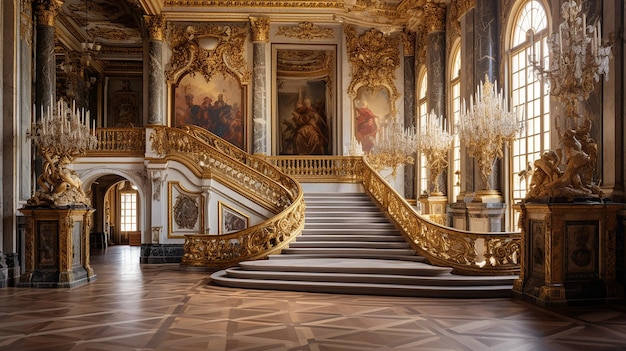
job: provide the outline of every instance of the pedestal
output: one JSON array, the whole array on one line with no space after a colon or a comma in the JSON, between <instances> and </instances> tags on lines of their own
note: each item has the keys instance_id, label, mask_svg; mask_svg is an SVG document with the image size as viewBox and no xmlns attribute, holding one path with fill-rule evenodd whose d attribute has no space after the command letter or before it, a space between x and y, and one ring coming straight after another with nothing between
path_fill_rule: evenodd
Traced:
<instances>
[{"instance_id":1,"label":"pedestal","mask_svg":"<svg viewBox=\"0 0 626 351\"><path fill-rule=\"evenodd\" d=\"M464 230L468 230L468 215L466 203L458 201L450 205L451 210L452 222L452 227L456 229Z\"/></svg>"},{"instance_id":2,"label":"pedestal","mask_svg":"<svg viewBox=\"0 0 626 351\"><path fill-rule=\"evenodd\" d=\"M428 210L429 218L434 222L443 225L447 225L446 221L447 215L446 206L447 208L447 197L443 195L432 195L428 197Z\"/></svg>"},{"instance_id":3,"label":"pedestal","mask_svg":"<svg viewBox=\"0 0 626 351\"><path fill-rule=\"evenodd\" d=\"M624 206L619 204L533 204L527 203L514 206L521 214L520 222L522 229L522 256L519 279L515 281L513 290L516 297L530 300L542 306L562 306L586 303L597 303L612 299L622 298L622 288L616 281L616 224L617 212Z\"/></svg>"},{"instance_id":4,"label":"pedestal","mask_svg":"<svg viewBox=\"0 0 626 351\"><path fill-rule=\"evenodd\" d=\"M502 203L479 203L473 202L471 203L466 203L468 218L468 228L467 230L475 232L504 232L506 204Z\"/></svg>"},{"instance_id":5,"label":"pedestal","mask_svg":"<svg viewBox=\"0 0 626 351\"><path fill-rule=\"evenodd\" d=\"M25 272L20 276L19 287L51 288L64 288L73 287L84 284L96 279L95 274L89 263L89 232L93 208L82 207L55 208L27 207L20 209L26 219L25 254L24 260Z\"/></svg>"}]
</instances>

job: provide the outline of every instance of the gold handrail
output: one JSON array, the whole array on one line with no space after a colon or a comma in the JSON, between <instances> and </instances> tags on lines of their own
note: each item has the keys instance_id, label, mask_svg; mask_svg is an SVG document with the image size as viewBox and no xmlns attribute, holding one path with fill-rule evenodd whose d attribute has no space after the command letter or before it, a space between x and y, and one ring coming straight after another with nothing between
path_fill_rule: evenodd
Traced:
<instances>
[{"instance_id":1,"label":"gold handrail","mask_svg":"<svg viewBox=\"0 0 626 351\"><path fill-rule=\"evenodd\" d=\"M440 225L422 216L361 157L323 156L305 156L293 157L273 156L266 159L297 179L303 181L314 179L316 182L351 181L362 184L365 190L375 201L388 218L397 226L414 249L431 263L436 265L452 267L455 273L471 275L514 275L519 273L521 234L516 232L478 233L460 230Z\"/></svg>"},{"instance_id":2,"label":"gold handrail","mask_svg":"<svg viewBox=\"0 0 626 351\"><path fill-rule=\"evenodd\" d=\"M128 156L144 156L146 150L145 129L143 128L96 128L97 145L95 149L86 152L85 157Z\"/></svg>"},{"instance_id":3,"label":"gold handrail","mask_svg":"<svg viewBox=\"0 0 626 351\"><path fill-rule=\"evenodd\" d=\"M261 159L233 150L224 151L227 146L222 145L219 149L207 142L211 137L199 131L192 132L185 128L154 127L150 139L153 149L161 158L176 160L186 165L200 177L208 177L215 178L232 189L238 190L242 196L247 197L272 211L276 215L263 222L241 231L225 235L215 235L195 234L185 235L184 252L180 266L198 269L214 270L231 266L241 261L258 259L280 251L301 233L304 226L304 217L305 203L300 185L296 180L280 172L277 168Z\"/></svg>"}]
</instances>

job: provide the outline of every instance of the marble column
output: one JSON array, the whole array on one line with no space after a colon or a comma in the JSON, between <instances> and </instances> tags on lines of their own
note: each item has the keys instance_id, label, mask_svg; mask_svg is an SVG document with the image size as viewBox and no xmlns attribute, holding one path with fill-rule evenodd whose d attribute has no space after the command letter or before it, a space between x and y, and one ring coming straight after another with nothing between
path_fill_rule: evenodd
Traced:
<instances>
[{"instance_id":1,"label":"marble column","mask_svg":"<svg viewBox=\"0 0 626 351\"><path fill-rule=\"evenodd\" d=\"M415 33L404 32L402 36L403 41L404 61L404 127L416 127L416 73L415 50L416 38ZM416 176L415 167L405 167L404 178L404 196L411 199L415 198L416 194L414 177Z\"/></svg>"},{"instance_id":2,"label":"marble column","mask_svg":"<svg viewBox=\"0 0 626 351\"><path fill-rule=\"evenodd\" d=\"M36 51L35 55L36 63L36 96L37 106L52 107L55 101L54 97L56 90L56 66L54 50L55 45L54 41L55 31L55 18L64 2L60 0L39 0L36 4L36 17L37 21L36 28ZM41 107L36 110L37 118L41 118Z\"/></svg>"},{"instance_id":3,"label":"marble column","mask_svg":"<svg viewBox=\"0 0 626 351\"><path fill-rule=\"evenodd\" d=\"M446 13L446 8L441 4L429 2L424 6L426 17L427 43L426 62L426 66L428 74L427 79L427 98L428 112L432 112L446 119L446 104L445 95L446 77L445 73L446 61L445 19ZM443 174L438 177L437 182L445 185L441 188L445 192L447 182L445 180L446 175ZM430 183L429 187L434 186Z\"/></svg>"},{"instance_id":4,"label":"marble column","mask_svg":"<svg viewBox=\"0 0 626 351\"><path fill-rule=\"evenodd\" d=\"M614 202L624 202L626 197L624 192L625 174L625 155L623 151L625 127L623 116L625 112L624 105L626 98L626 91L624 87L624 71L626 67L624 52L624 40L614 40L612 44L612 52L613 58L609 60L609 72L607 82L602 77L598 84L602 86L602 118L596 119L603 124L592 127L601 130L601 137L595 140L601 140L601 152L600 157L604 162L600 161L597 166L602 182L602 192ZM602 33L616 33L620 31L624 34L626 7L623 1L603 1L603 8Z\"/></svg>"},{"instance_id":5,"label":"marble column","mask_svg":"<svg viewBox=\"0 0 626 351\"><path fill-rule=\"evenodd\" d=\"M144 20L149 33L148 52L148 109L148 125L166 125L165 115L165 77L163 59L165 20L163 16L144 16Z\"/></svg>"},{"instance_id":6,"label":"marble column","mask_svg":"<svg viewBox=\"0 0 626 351\"><path fill-rule=\"evenodd\" d=\"M474 81L475 63L473 59L474 47L474 23L475 1L464 2L465 7L459 10L460 15L461 39L460 51L461 57L461 99L468 102L474 92L476 85ZM477 178L480 182L480 176L475 177L475 165L473 159L468 155L466 146L461 145L461 180L461 194L470 194L475 190L474 181Z\"/></svg>"},{"instance_id":7,"label":"marble column","mask_svg":"<svg viewBox=\"0 0 626 351\"><path fill-rule=\"evenodd\" d=\"M267 89L266 85L267 77L266 50L269 39L269 19L265 18L257 18L251 17L250 20L252 32L253 50L253 79L252 88L253 92L252 103L252 119L253 133L252 152L256 154L268 154L268 131L267 108L266 104L267 100Z\"/></svg>"}]
</instances>

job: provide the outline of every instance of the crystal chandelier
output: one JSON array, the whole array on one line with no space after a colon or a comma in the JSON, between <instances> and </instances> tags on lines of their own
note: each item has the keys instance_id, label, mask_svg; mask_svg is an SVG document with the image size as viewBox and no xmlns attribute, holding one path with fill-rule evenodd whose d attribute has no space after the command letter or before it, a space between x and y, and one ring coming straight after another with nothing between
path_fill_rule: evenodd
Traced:
<instances>
[{"instance_id":1,"label":"crystal chandelier","mask_svg":"<svg viewBox=\"0 0 626 351\"><path fill-rule=\"evenodd\" d=\"M454 137L446 129L443 122L443 118L431 111L427 116L425 125L421 127L418 137L418 149L425 155L427 164L429 169L431 183L435 185L435 191L430 195L443 195L440 189L438 179L439 175L444 171L448 164L447 156L452 144Z\"/></svg>"},{"instance_id":2,"label":"crystal chandelier","mask_svg":"<svg viewBox=\"0 0 626 351\"><path fill-rule=\"evenodd\" d=\"M83 190L81 181L75 171L68 168L75 158L88 150L95 148L97 144L97 139L95 135L95 120L90 129L89 111L78 110L73 102L71 109L66 100L59 99L54 110L49 107L45 110L41 107L41 118L39 122L34 124L32 130L28 135L33 139L39 154L44 158L43 171L36 181L40 188L28 202L29 205L48 205L56 207L81 204L89 206L90 202Z\"/></svg>"},{"instance_id":3,"label":"crystal chandelier","mask_svg":"<svg viewBox=\"0 0 626 351\"><path fill-rule=\"evenodd\" d=\"M470 96L470 105L468 109L463 100L460 119L458 127L461 143L467 146L469 155L477 159L485 190L492 190L489 181L496 160L503 157L503 145L513 140L516 133L522 130L522 125L518 119L516 112L507 110L508 102L501 92L497 93L497 81L493 84L489 82L486 74L485 79L478 87L474 98Z\"/></svg>"},{"instance_id":4,"label":"crystal chandelier","mask_svg":"<svg viewBox=\"0 0 626 351\"><path fill-rule=\"evenodd\" d=\"M414 156L417 150L417 136L414 129L410 128L404 129L394 118L391 123L379 129L375 139L375 143L371 151L365 155L367 161L371 164L373 168L379 171L388 168L392 169L391 177L395 178L397 174L397 170L400 165L414 163Z\"/></svg>"},{"instance_id":5,"label":"crystal chandelier","mask_svg":"<svg viewBox=\"0 0 626 351\"><path fill-rule=\"evenodd\" d=\"M549 56L549 67L536 59L534 53L531 54L531 61L536 72L541 76L548 79L550 87L550 94L554 96L565 105L566 117L573 119L574 123L578 125L578 121L581 116L578 112L579 103L587 99L602 75L608 80L609 66L609 60L611 53L611 46L603 42L601 36L601 23L599 19L594 25L587 25L586 16L581 10L581 4L571 0L564 3L561 8L561 13L564 20L559 26L559 30L548 38Z\"/></svg>"}]
</instances>

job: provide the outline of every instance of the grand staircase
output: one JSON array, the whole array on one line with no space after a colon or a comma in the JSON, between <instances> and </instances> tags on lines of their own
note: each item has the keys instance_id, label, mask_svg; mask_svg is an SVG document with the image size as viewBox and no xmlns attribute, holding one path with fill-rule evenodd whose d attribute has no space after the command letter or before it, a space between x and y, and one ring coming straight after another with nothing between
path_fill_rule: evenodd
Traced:
<instances>
[{"instance_id":1,"label":"grand staircase","mask_svg":"<svg viewBox=\"0 0 626 351\"><path fill-rule=\"evenodd\" d=\"M305 193L306 209L306 225L301 235L278 255L272 255L266 260L241 262L239 266L216 272L211 276L213 283L230 287L313 292L403 296L465 298L509 297L515 276L464 276L452 274L452 268L428 265L411 247L365 193Z\"/></svg>"}]
</instances>

